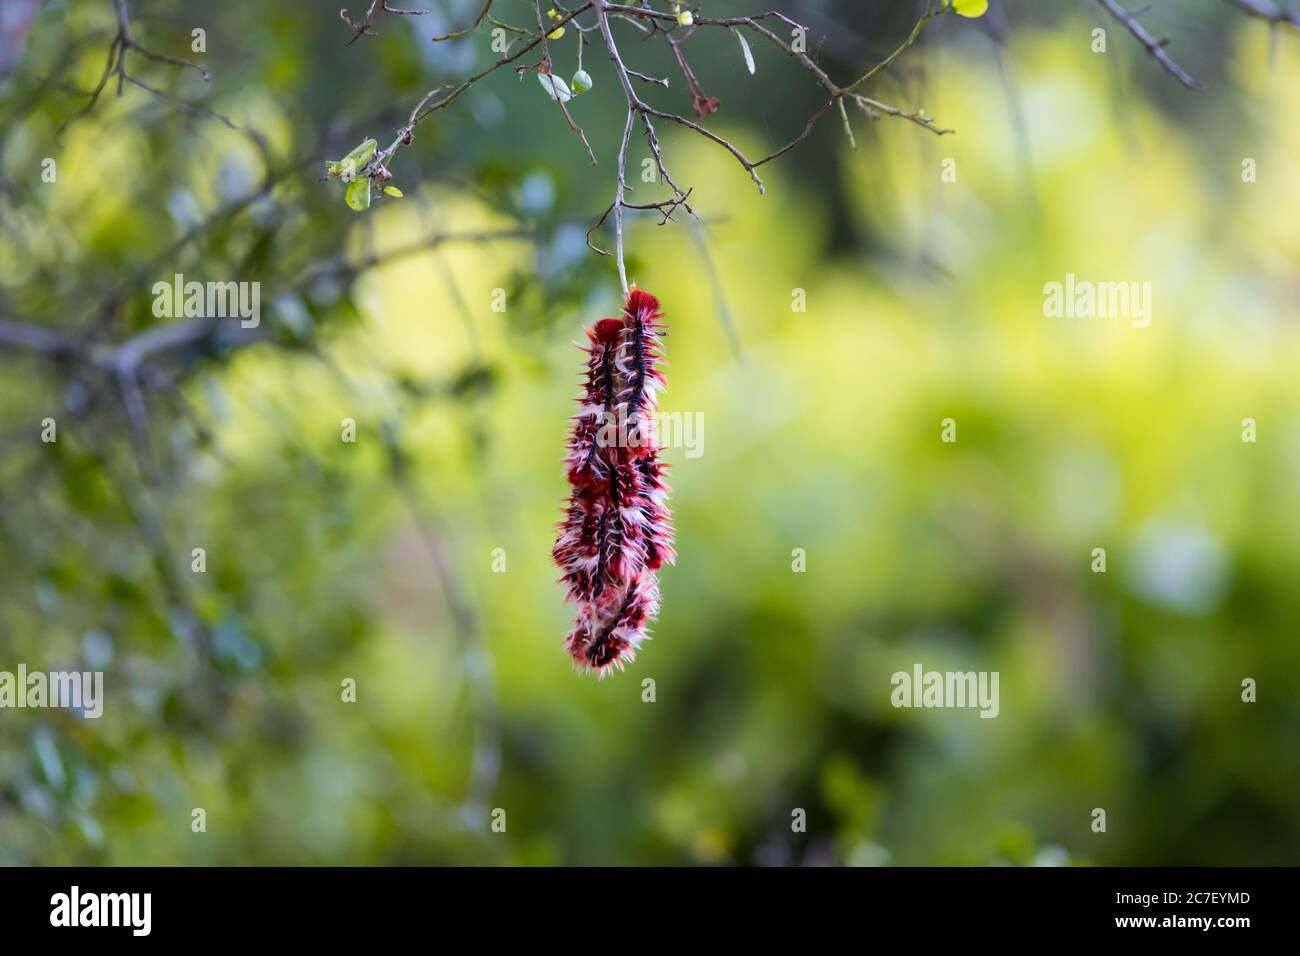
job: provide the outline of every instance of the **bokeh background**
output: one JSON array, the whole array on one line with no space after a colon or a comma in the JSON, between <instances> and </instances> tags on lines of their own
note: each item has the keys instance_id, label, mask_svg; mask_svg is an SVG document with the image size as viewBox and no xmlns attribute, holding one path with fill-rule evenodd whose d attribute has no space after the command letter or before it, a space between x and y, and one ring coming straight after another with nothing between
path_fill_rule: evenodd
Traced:
<instances>
[{"instance_id":1,"label":"bokeh background","mask_svg":"<svg viewBox=\"0 0 1300 956\"><path fill-rule=\"evenodd\" d=\"M1143 19L1204 88L1183 90L1093 3L997 2L980 20L941 16L872 88L874 96L929 113L953 135L854 116L855 150L832 112L802 146L766 167L763 197L726 152L684 130L661 128L669 164L703 221L631 227L629 273L664 302L671 329L664 411L704 417L702 456L668 449L680 562L662 575L663 614L634 666L603 681L575 674L560 644L571 620L549 554L565 486L559 464L578 381L582 327L619 308L617 273L582 237L609 200L625 105L604 56L585 50L595 89L570 103L601 161L595 168L533 78L502 69L422 124L390 167L406 196L354 214L321 167L370 134L386 143L424 92L491 62L486 35L434 45L429 37L471 22L476 1L409 0L429 15L378 20L378 36L355 43L329 4L130 2L133 36L154 51L188 57L192 28L205 28L210 80L132 55L130 71L172 96L228 115L238 131L128 86L55 135L98 79L117 24L112 2L47 2L7 37L0 99L0 315L112 347L154 326L151 285L171 277L262 282L263 322L254 340L231 324L151 363L143 418L128 416L114 375L77 360L0 346L0 670L103 669L108 699L98 722L60 711L0 711L0 864L1296 864L1300 850L1300 329L1300 34L1271 31L1223 2L1156 2ZM795 136L818 101L807 74L757 39L751 78L734 37L699 32L686 46L726 136L759 154ZM773 4L810 25L810 47L837 80L856 76L902 41L921 4L810 0ZM890 707L890 674L913 667L1000 672L1000 715ZM1153 321L1045 318L1042 286L1065 278L1152 283ZM630 66L675 80L654 102L689 110L667 50L616 26ZM705 14L755 12L764 4L703 0ZM529 4L500 0L495 15L528 27ZM577 64L572 30L552 50L565 75ZM44 417L58 421L58 442L39 441ZM942 419L957 420L958 442L940 442ZM57 182L41 182L43 158L57 160ZM342 679L357 681L357 702L340 701Z\"/></svg>"}]
</instances>

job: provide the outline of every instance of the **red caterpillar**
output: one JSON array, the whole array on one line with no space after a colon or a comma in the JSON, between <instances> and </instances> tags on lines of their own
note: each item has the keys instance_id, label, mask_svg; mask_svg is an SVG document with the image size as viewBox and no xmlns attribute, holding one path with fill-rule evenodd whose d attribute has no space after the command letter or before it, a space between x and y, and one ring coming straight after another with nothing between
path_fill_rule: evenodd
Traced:
<instances>
[{"instance_id":1,"label":"red caterpillar","mask_svg":"<svg viewBox=\"0 0 1300 956\"><path fill-rule=\"evenodd\" d=\"M654 296L634 288L629 294L621 318L604 318L588 330L586 379L565 458L566 473L572 489L552 554L567 587L566 599L577 607L577 622L564 644L581 670L596 669L602 676L632 660L659 608L658 569L675 561L671 515L665 503L669 489L662 479L667 466L659 462L655 420L658 392L664 385L661 364L662 313Z\"/></svg>"}]
</instances>

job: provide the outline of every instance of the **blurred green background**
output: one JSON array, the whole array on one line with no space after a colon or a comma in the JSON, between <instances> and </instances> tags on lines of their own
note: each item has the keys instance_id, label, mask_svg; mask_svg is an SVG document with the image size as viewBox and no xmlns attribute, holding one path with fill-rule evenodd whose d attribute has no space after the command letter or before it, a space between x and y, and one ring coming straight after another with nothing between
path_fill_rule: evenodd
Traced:
<instances>
[{"instance_id":1,"label":"blurred green background","mask_svg":"<svg viewBox=\"0 0 1300 956\"><path fill-rule=\"evenodd\" d=\"M426 0L424 18L384 17L361 43L321 4L131 2L133 35L150 50L202 60L213 80L130 55L129 70L170 95L226 114L240 129L175 109L132 85L55 134L99 78L117 24L112 2L43 3L0 90L0 315L112 346L154 326L151 284L172 278L261 281L264 317L255 342L231 325L152 364L135 428L111 370L0 346L0 670L103 669L106 712L95 722L62 711L0 710L0 864L1296 864L1300 847L1300 329L1300 34L1277 34L1220 2L1158 3L1143 19L1205 89L1184 91L1093 3L997 2L979 21L941 16L870 91L906 109L923 106L952 136L854 115L855 151L833 111L802 146L764 168L765 196L724 150L660 123L668 163L703 222L638 220L629 233L629 275L663 301L670 330L664 411L703 416L703 455L668 449L680 562L662 574L663 613L634 665L604 681L575 674L560 645L572 619L549 554L565 486L559 462L578 381L582 327L620 307L616 272L582 238L609 201L626 104L603 55L586 47L595 89L569 105L601 161L595 168L533 78L502 69L422 124L389 166L405 196L353 214L320 167L371 134L385 144L424 92L490 63L486 35L434 45L429 37L471 23L478 3ZM685 45L703 86L724 105L708 122L754 155L790 140L819 101L807 74L756 38L751 78L734 37L700 31ZM810 25L810 49L839 81L859 75L907 35L919 5L827 1L773 4ZM1000 672L1000 714L892 708L890 674L913 667ZM1066 277L1152 283L1153 321L1045 318L1042 287ZM630 66L675 81L645 95L672 111L690 110L667 50L616 24ZM528 27L530 4L500 0L495 15ZM577 58L572 30L551 50L566 75ZM703 0L702 13L728 16L766 6ZM189 53L192 28L207 30L207 53ZM44 417L58 421L58 442L39 441ZM939 441L944 418L956 419L958 442Z\"/></svg>"}]
</instances>

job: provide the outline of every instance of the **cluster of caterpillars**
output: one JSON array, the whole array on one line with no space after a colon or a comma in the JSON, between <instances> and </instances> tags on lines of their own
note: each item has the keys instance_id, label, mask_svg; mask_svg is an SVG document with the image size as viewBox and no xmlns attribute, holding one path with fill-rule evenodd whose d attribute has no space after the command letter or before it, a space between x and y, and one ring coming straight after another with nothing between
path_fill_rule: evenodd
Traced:
<instances>
[{"instance_id":1,"label":"cluster of caterpillars","mask_svg":"<svg viewBox=\"0 0 1300 956\"><path fill-rule=\"evenodd\" d=\"M662 357L663 316L655 296L634 288L628 296L621 318L603 318L588 330L586 377L565 459L566 473L572 489L553 552L578 617L564 644L580 669L605 673L632 660L659 608L658 569L675 561L672 526L655 428L658 391L663 388Z\"/></svg>"}]
</instances>

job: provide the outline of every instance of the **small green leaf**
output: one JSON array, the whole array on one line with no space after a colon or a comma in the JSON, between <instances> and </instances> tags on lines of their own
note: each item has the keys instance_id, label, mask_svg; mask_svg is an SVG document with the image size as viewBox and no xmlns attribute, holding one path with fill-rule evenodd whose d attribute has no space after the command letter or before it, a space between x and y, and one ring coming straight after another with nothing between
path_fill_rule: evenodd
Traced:
<instances>
[{"instance_id":1,"label":"small green leaf","mask_svg":"<svg viewBox=\"0 0 1300 956\"><path fill-rule=\"evenodd\" d=\"M371 181L369 177L362 177L354 180L348 185L345 198L348 207L356 211L363 211L369 208L371 200Z\"/></svg>"},{"instance_id":2,"label":"small green leaf","mask_svg":"<svg viewBox=\"0 0 1300 956\"><path fill-rule=\"evenodd\" d=\"M589 74L584 70L580 69L573 74L570 81L573 95L577 95L591 90L592 86L592 80Z\"/></svg>"},{"instance_id":3,"label":"small green leaf","mask_svg":"<svg viewBox=\"0 0 1300 956\"><path fill-rule=\"evenodd\" d=\"M401 190L394 186L391 185L384 187L383 192L387 195L396 198L402 198L403 194Z\"/></svg>"},{"instance_id":4,"label":"small green leaf","mask_svg":"<svg viewBox=\"0 0 1300 956\"><path fill-rule=\"evenodd\" d=\"M988 10L988 0L952 0L952 8L959 15L970 18L976 18L981 16Z\"/></svg>"}]
</instances>

